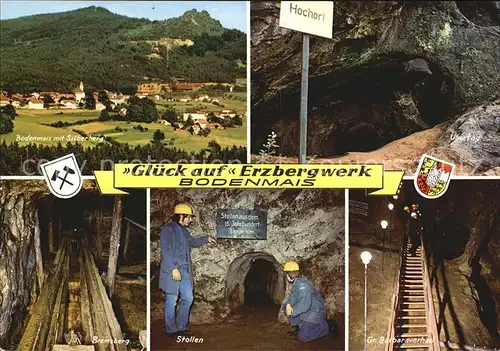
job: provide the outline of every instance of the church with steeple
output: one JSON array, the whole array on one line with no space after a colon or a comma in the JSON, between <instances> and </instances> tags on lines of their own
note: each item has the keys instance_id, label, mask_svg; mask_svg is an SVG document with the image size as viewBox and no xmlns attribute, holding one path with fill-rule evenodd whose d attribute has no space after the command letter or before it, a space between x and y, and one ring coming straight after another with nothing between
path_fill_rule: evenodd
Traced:
<instances>
[{"instance_id":1,"label":"church with steeple","mask_svg":"<svg viewBox=\"0 0 500 351\"><path fill-rule=\"evenodd\" d=\"M75 96L75 100L78 102L82 101L85 97L85 95L83 81L81 81L78 87L73 91Z\"/></svg>"}]
</instances>

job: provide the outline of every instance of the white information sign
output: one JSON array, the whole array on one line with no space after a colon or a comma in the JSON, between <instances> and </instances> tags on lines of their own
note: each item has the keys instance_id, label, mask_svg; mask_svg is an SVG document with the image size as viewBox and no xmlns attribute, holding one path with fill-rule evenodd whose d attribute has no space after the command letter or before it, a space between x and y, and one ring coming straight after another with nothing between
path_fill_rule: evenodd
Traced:
<instances>
[{"instance_id":1,"label":"white information sign","mask_svg":"<svg viewBox=\"0 0 500 351\"><path fill-rule=\"evenodd\" d=\"M333 29L333 15L334 1L281 1L280 15L279 22L279 26L305 33L332 39Z\"/></svg>"}]
</instances>

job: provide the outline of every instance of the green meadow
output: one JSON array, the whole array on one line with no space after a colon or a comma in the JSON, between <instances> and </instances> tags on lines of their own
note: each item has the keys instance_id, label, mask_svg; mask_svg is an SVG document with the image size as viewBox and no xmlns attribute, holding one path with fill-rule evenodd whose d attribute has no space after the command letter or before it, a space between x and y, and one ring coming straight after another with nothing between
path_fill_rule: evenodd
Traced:
<instances>
[{"instance_id":1,"label":"green meadow","mask_svg":"<svg viewBox=\"0 0 500 351\"><path fill-rule=\"evenodd\" d=\"M79 143L86 147L97 144L97 141L83 140L81 136L72 130L78 130L97 137L101 135L113 138L117 142L133 145L143 145L148 143L152 140L154 132L159 128L165 135L164 143L182 150L191 151L198 151L207 147L209 141L214 140L223 147L240 146L247 146L247 121L243 117L243 126L224 129L213 129L207 137L194 135L184 130L174 131L173 127L156 123L142 123L119 121L99 121L99 111L77 110L40 110L18 109L13 132L0 136L1 140L11 143L17 140L20 145L28 145L30 140L19 140L19 137L43 137L45 140L32 140L30 142L45 145L55 145L60 141L64 146L70 139L74 143L74 137L79 138ZM217 106L210 103L194 102L185 103L160 100L156 102L159 113L168 105L175 108L181 114L187 110L195 108L204 112L217 111L224 109L236 110L241 116L246 110L246 93L228 93L223 97L218 97L219 101L224 107ZM43 125L60 121L73 123L82 120L92 120L88 123L61 128L57 128ZM149 130L142 132L133 127L140 125ZM245 101L238 100L234 97L245 97Z\"/></svg>"},{"instance_id":2,"label":"green meadow","mask_svg":"<svg viewBox=\"0 0 500 351\"><path fill-rule=\"evenodd\" d=\"M159 110L165 109L167 106L172 107L178 111L183 112L187 110L198 110L205 113L220 111L224 109L228 109L236 111L240 116L247 112L246 96L247 96L246 92L229 92L221 96L212 97L218 100L221 106L218 106L210 102L191 101L187 102L175 101L159 100L155 101ZM176 94L176 98L181 98L183 94ZM207 95L212 96L209 92Z\"/></svg>"},{"instance_id":3,"label":"green meadow","mask_svg":"<svg viewBox=\"0 0 500 351\"><path fill-rule=\"evenodd\" d=\"M31 141L35 143L45 145L55 145L60 141L64 146L67 142L67 136L75 137L80 136L71 130L81 126L72 126L65 128L56 128L43 125L59 121L74 122L81 120L95 119L97 122L99 115L99 111L77 110L43 110L17 109L18 115L14 121L14 131L8 134L1 135L0 138L8 143L14 142L19 137L45 137L45 140ZM79 141L83 146L91 146L95 143L88 141ZM29 141L18 141L20 145L26 145L30 143ZM56 115L62 111L63 115Z\"/></svg>"}]
</instances>

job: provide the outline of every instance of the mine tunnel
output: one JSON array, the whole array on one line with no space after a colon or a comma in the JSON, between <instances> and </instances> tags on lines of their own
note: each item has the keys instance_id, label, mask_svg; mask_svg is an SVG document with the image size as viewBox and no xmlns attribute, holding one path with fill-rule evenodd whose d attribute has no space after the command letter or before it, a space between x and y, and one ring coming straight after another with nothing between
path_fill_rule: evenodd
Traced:
<instances>
[{"instance_id":1,"label":"mine tunnel","mask_svg":"<svg viewBox=\"0 0 500 351\"><path fill-rule=\"evenodd\" d=\"M438 199L425 201L415 192L413 184L406 184L405 189L409 200L419 204L425 214L422 223L425 229L422 235L428 252L428 261L432 268L434 295L440 300L441 316L444 320L442 332L447 338L466 345L474 344L484 346L500 347L500 290L497 283L500 277L498 248L500 244L500 210L497 206L500 193L500 181L464 181L452 180L446 193ZM481 330L471 330L468 325L481 325ZM461 292L460 284L468 286L467 293ZM469 316L465 311L469 310Z\"/></svg>"},{"instance_id":2,"label":"mine tunnel","mask_svg":"<svg viewBox=\"0 0 500 351\"><path fill-rule=\"evenodd\" d=\"M498 207L500 185L499 181L453 179L445 194L435 199L425 199L417 192L413 181L404 181L397 200L391 197L371 198L359 190L351 192L350 239L350 284L351 344L353 348L362 347L363 337L357 330L362 330L364 267L359 257L362 251L368 251L374 256L368 267L368 288L381 293L371 295L372 311L368 321L368 330L371 335L387 335L393 313L404 322L396 320L392 326L396 337L410 333L438 336L438 340L452 349L473 347L491 349L500 346L500 290L498 284L500 276L500 258L498 254L500 246L500 211ZM408 253L412 243L409 214L403 208L416 203L421 214L418 221L422 243L413 255ZM433 313L419 311L424 302L429 305L432 300ZM384 219L390 223L386 231L382 230L379 223ZM388 202L394 205L392 213L388 208ZM424 315L427 323L421 323ZM380 320L386 321L382 326Z\"/></svg>"},{"instance_id":3,"label":"mine tunnel","mask_svg":"<svg viewBox=\"0 0 500 351\"><path fill-rule=\"evenodd\" d=\"M0 205L4 221L0 248L6 263L15 265L15 270L6 278L19 280L18 286L9 285L7 289L16 289L17 298L6 294L7 312L15 315L13 322L0 337L0 347L24 349L51 349L55 345L92 345L95 336L129 340L129 345L140 345L139 336L140 331L146 329L145 307L146 303L146 213L146 199L143 191L132 191L128 196L100 196L94 182L87 183L78 195L70 199L59 199L47 192L46 182L35 182L12 181L2 183L2 187L13 189L1 199ZM1 245L2 241L23 237L9 248ZM8 206L9 201L13 201L19 205L13 208Z\"/></svg>"},{"instance_id":4,"label":"mine tunnel","mask_svg":"<svg viewBox=\"0 0 500 351\"><path fill-rule=\"evenodd\" d=\"M242 313L256 312L266 314L271 318L275 318L285 294L285 280L282 268L273 256L265 253L253 252L242 255L234 260L229 269L227 279L226 294L229 304L235 313Z\"/></svg>"},{"instance_id":5,"label":"mine tunnel","mask_svg":"<svg viewBox=\"0 0 500 351\"><path fill-rule=\"evenodd\" d=\"M309 89L308 112L308 152L324 157L340 156L350 152L368 152L376 150L393 141L433 127L451 118L454 114L452 103L454 91L454 83L438 66L422 58L416 57L384 57L363 66L339 73L335 72L311 79ZM283 155L295 155L298 151L299 124L300 93L297 89L287 88L279 92L274 99L256 106L252 111L256 121L263 121L252 125L253 148L262 146L271 130L277 133L279 149ZM254 148L253 153L260 151Z\"/></svg>"},{"instance_id":6,"label":"mine tunnel","mask_svg":"<svg viewBox=\"0 0 500 351\"><path fill-rule=\"evenodd\" d=\"M252 264L246 276L244 283L245 292L244 301L244 306L257 309L261 309L270 307L274 309L275 302L273 299L275 287L278 282L279 276L271 262L263 259L257 259Z\"/></svg>"}]
</instances>

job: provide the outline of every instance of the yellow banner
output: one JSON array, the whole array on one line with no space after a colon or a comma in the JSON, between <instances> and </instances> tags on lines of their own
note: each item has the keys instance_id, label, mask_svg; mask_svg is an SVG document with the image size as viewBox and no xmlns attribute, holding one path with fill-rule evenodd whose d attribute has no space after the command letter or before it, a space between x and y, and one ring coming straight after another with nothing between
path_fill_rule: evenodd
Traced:
<instances>
[{"instance_id":1,"label":"yellow banner","mask_svg":"<svg viewBox=\"0 0 500 351\"><path fill-rule=\"evenodd\" d=\"M320 188L343 189L372 189L371 195L395 195L404 174L404 171L385 171L382 164L317 165L313 164L300 165L294 164L279 165L275 164L169 164L116 164L114 171L94 171L96 180L102 194L127 194L119 189L135 188L241 188L252 189L275 188Z\"/></svg>"}]
</instances>

